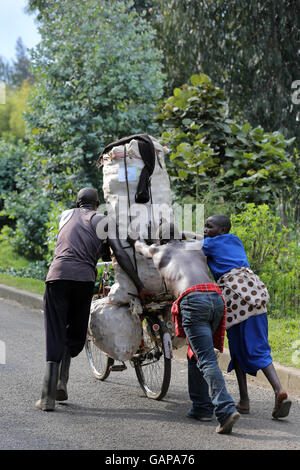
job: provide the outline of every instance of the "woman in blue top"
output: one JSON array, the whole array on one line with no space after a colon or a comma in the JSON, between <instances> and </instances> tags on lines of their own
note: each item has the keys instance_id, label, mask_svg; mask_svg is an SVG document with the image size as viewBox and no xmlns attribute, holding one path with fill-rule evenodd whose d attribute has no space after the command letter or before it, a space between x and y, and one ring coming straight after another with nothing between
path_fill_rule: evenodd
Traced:
<instances>
[{"instance_id":1,"label":"woman in blue top","mask_svg":"<svg viewBox=\"0 0 300 470\"><path fill-rule=\"evenodd\" d=\"M223 215L213 215L206 220L204 235L203 251L207 257L207 262L214 278L221 287L227 306L227 323L226 328L231 358L228 371L235 369L240 395L240 400L237 408L240 413L249 413L250 410L246 374L255 375L261 369L271 385L275 394L275 404L272 414L272 418L283 418L289 414L291 403L281 385L274 367L270 353L271 349L268 340L268 320L265 306L268 299L266 288L260 280L250 269L249 263L241 240L236 236L230 233L231 226L230 219Z\"/></svg>"}]
</instances>

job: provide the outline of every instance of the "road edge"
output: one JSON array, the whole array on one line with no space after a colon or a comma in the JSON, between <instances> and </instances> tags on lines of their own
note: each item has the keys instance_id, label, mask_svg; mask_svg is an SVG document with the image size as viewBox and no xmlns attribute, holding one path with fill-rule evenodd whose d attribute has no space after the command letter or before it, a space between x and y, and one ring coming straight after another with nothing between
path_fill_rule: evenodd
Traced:
<instances>
[{"instance_id":1,"label":"road edge","mask_svg":"<svg viewBox=\"0 0 300 470\"><path fill-rule=\"evenodd\" d=\"M0 298L15 301L24 306L31 309L40 311L43 310L43 295L35 294L6 285L0 284ZM300 395L300 369L284 366L278 363L274 362L275 367L279 378L282 385L289 393L293 394ZM176 349L174 347L174 358L180 361L186 361L187 349L186 340L182 338L176 338L174 342ZM218 359L220 368L223 372L227 372L227 369L230 359L229 349L224 348L224 352L218 355ZM249 376L250 380L261 384L270 386L263 373L259 371L256 377Z\"/></svg>"},{"instance_id":2,"label":"road edge","mask_svg":"<svg viewBox=\"0 0 300 470\"><path fill-rule=\"evenodd\" d=\"M300 370L292 367L284 366L278 363L274 362L274 366L276 370L278 376L283 388L290 394L300 396ZM187 349L186 340L182 338L175 338L175 345L177 349L173 351L175 359L183 362L187 360ZM223 353L218 353L218 361L220 369L225 373L227 373L227 369L230 361L230 354L228 349L225 347ZM265 377L262 371L258 371L257 375L253 376L247 375L248 381L257 383L261 385L270 387L269 383ZM233 370L230 374L234 374Z\"/></svg>"}]
</instances>

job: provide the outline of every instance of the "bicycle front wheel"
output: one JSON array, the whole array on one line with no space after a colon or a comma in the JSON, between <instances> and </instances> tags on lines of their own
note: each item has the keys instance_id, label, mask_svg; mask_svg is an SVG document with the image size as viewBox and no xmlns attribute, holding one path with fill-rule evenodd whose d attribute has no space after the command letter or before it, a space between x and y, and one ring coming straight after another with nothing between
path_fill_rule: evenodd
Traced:
<instances>
[{"instance_id":1,"label":"bicycle front wheel","mask_svg":"<svg viewBox=\"0 0 300 470\"><path fill-rule=\"evenodd\" d=\"M98 380L103 381L109 376L110 372L110 368L114 363L114 359L110 357L95 345L92 339L87 338L85 346L86 353L90 368L94 377Z\"/></svg>"},{"instance_id":2,"label":"bicycle front wheel","mask_svg":"<svg viewBox=\"0 0 300 470\"><path fill-rule=\"evenodd\" d=\"M158 319L152 319L145 317L142 324L143 330L143 343L141 348L137 355L133 358L133 362L138 381L143 391L148 398L157 400L161 400L166 394L169 388L171 376L171 359L170 355L171 345L171 339L169 333L166 333L162 322ZM168 335L170 339L168 345L163 341L164 335Z\"/></svg>"}]
</instances>

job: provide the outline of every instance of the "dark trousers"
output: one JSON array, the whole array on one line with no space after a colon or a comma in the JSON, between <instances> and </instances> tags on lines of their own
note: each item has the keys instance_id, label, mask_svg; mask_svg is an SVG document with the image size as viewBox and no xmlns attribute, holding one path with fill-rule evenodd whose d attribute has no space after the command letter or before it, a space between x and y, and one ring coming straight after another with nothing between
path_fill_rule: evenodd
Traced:
<instances>
[{"instance_id":1,"label":"dark trousers","mask_svg":"<svg viewBox=\"0 0 300 470\"><path fill-rule=\"evenodd\" d=\"M82 351L85 343L91 303L94 289L94 283L90 282L85 282L62 280L46 282L46 288L44 296L45 331L46 335L46 361L60 362L66 346L68 347L72 358L76 356Z\"/></svg>"}]
</instances>

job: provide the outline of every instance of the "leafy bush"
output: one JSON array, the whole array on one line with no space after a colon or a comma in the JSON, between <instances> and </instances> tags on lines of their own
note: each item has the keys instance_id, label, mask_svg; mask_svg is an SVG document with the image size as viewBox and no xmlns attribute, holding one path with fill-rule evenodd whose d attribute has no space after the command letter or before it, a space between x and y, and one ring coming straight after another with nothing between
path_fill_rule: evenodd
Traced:
<instances>
[{"instance_id":1,"label":"leafy bush","mask_svg":"<svg viewBox=\"0 0 300 470\"><path fill-rule=\"evenodd\" d=\"M63 211L66 210L62 203L52 204L51 205L51 209L48 214L48 219L46 223L47 233L46 243L47 247L46 259L49 266L53 259L56 243L59 226L60 217Z\"/></svg>"},{"instance_id":2,"label":"leafy bush","mask_svg":"<svg viewBox=\"0 0 300 470\"><path fill-rule=\"evenodd\" d=\"M26 278L35 279L43 281L45 280L48 268L47 269L47 265L45 261L35 261L37 262L32 262L27 266L29 267L20 268L18 269L11 267L7 269L1 269L0 267L0 272L1 274L5 274L13 277Z\"/></svg>"},{"instance_id":3,"label":"leafy bush","mask_svg":"<svg viewBox=\"0 0 300 470\"><path fill-rule=\"evenodd\" d=\"M249 123L238 123L228 117L226 97L223 91L215 87L208 76L201 74L192 76L189 83L174 89L173 95L166 99L159 105L157 119L164 130L162 138L171 148L169 168L175 184L175 188L180 194L187 193L199 199L201 184L204 193L208 192L212 183L218 188L218 197L232 202L235 208L241 208L244 202L259 204L266 203L274 206L283 195L290 195L299 190L299 177L296 170L296 164L299 159L296 151L294 155L291 149L294 139L287 140L278 132L266 132L260 127L252 128Z\"/></svg>"},{"instance_id":4,"label":"leafy bush","mask_svg":"<svg viewBox=\"0 0 300 470\"><path fill-rule=\"evenodd\" d=\"M26 151L26 146L21 140L17 141L15 139L6 137L6 139L2 138L0 141L0 209L4 208L3 207L3 202L5 195L16 189L16 176L17 172L20 167ZM7 223L7 218L6 221L1 213L0 224Z\"/></svg>"},{"instance_id":5,"label":"leafy bush","mask_svg":"<svg viewBox=\"0 0 300 470\"><path fill-rule=\"evenodd\" d=\"M37 194L39 194L39 188L33 189L30 192L24 191L10 193L10 197L5 199L5 208L3 212L16 222L14 228L10 228L9 236L11 244L18 254L24 255L26 257L33 260L41 260L45 256L46 250L45 241L46 243L45 228L45 224L47 220L50 201L41 194L37 200Z\"/></svg>"},{"instance_id":6,"label":"leafy bush","mask_svg":"<svg viewBox=\"0 0 300 470\"><path fill-rule=\"evenodd\" d=\"M259 275L268 288L270 296L270 301L268 310L272 315L277 317L286 316L294 317L300 313L300 291L299 268L300 247L298 240L290 240L290 230L280 224L280 218L274 215L268 206L264 204L256 207L253 203L247 205L245 211L231 217L232 227L231 232L237 235L243 242L251 268Z\"/></svg>"},{"instance_id":7,"label":"leafy bush","mask_svg":"<svg viewBox=\"0 0 300 470\"><path fill-rule=\"evenodd\" d=\"M10 227L4 226L0 235L0 273L3 274L14 277L29 278L38 279L44 281L47 270L47 265L45 261L32 261L25 257L17 254L15 248L13 247L11 234L12 230Z\"/></svg>"}]
</instances>

